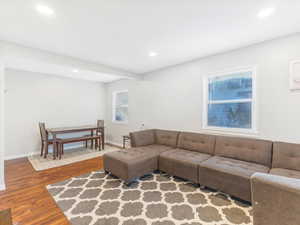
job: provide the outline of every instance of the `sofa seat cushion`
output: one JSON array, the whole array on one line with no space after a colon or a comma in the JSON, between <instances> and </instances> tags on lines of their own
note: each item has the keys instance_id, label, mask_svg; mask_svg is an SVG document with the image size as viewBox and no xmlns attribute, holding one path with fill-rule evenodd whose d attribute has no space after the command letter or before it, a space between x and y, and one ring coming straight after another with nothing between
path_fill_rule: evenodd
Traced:
<instances>
[{"instance_id":1,"label":"sofa seat cushion","mask_svg":"<svg viewBox=\"0 0 300 225\"><path fill-rule=\"evenodd\" d=\"M270 174L274 175L285 176L283 177L293 178L300 179L300 171L294 170L285 169L279 168L273 168L270 170Z\"/></svg>"},{"instance_id":2,"label":"sofa seat cushion","mask_svg":"<svg viewBox=\"0 0 300 225\"><path fill-rule=\"evenodd\" d=\"M206 186L222 191L231 195L247 201L251 201L251 194L250 177L256 172L267 173L269 172L269 168L265 166L258 164L243 161L224 157L215 156L199 164L199 184Z\"/></svg>"},{"instance_id":3,"label":"sofa seat cushion","mask_svg":"<svg viewBox=\"0 0 300 225\"><path fill-rule=\"evenodd\" d=\"M159 169L162 171L166 172L171 175L176 176L187 179L196 183L198 183L198 165L202 162L206 160L211 157L211 155L197 152L180 149L174 149L176 150L167 151L159 155Z\"/></svg>"},{"instance_id":4,"label":"sofa seat cushion","mask_svg":"<svg viewBox=\"0 0 300 225\"><path fill-rule=\"evenodd\" d=\"M154 152L142 150L144 149L135 148L128 150L122 150L114 152L104 154L103 158L104 170L110 172L114 175L127 182L151 172L158 169L158 154Z\"/></svg>"},{"instance_id":5,"label":"sofa seat cushion","mask_svg":"<svg viewBox=\"0 0 300 225\"><path fill-rule=\"evenodd\" d=\"M161 153L165 152L166 151L173 150L174 148L169 146L163 145L154 144L152 145L143 146L139 147L133 148L128 149L128 151L132 151L130 150L136 151L136 150L144 152L144 151L150 153L152 153L158 155Z\"/></svg>"}]
</instances>

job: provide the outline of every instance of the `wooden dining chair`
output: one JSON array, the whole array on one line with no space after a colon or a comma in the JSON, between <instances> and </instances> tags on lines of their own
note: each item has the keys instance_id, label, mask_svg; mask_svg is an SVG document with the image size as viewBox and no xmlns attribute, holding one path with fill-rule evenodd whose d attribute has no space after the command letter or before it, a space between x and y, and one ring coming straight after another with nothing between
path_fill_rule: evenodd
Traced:
<instances>
[{"instance_id":1,"label":"wooden dining chair","mask_svg":"<svg viewBox=\"0 0 300 225\"><path fill-rule=\"evenodd\" d=\"M99 139L92 139L91 142L91 148L93 148L94 146L94 140L95 140L95 149L99 148L99 146L101 146L103 134L101 133L103 132L101 128L104 127L104 120L97 120L97 127L98 127L95 134L92 135L96 136L100 136L101 138ZM88 140L86 140L85 143L85 147L88 148ZM85 137L92 136L90 135L85 135Z\"/></svg>"},{"instance_id":2,"label":"wooden dining chair","mask_svg":"<svg viewBox=\"0 0 300 225\"><path fill-rule=\"evenodd\" d=\"M101 129L104 127L104 120L97 120L97 126L98 128L96 132L96 136L101 136L101 138L100 139L96 139L95 142L95 146L96 150L100 145L101 147L101 145L104 140L102 140L103 138L103 133L101 132L105 132ZM101 140L101 144L100 142Z\"/></svg>"},{"instance_id":3,"label":"wooden dining chair","mask_svg":"<svg viewBox=\"0 0 300 225\"><path fill-rule=\"evenodd\" d=\"M53 139L49 139L48 137L48 133L46 129L45 123L41 122L39 122L39 126L41 138L41 156L45 155L44 156L44 158L46 158L48 154L48 149L49 145L53 145ZM57 150L59 146L58 145L59 143L57 142Z\"/></svg>"}]
</instances>

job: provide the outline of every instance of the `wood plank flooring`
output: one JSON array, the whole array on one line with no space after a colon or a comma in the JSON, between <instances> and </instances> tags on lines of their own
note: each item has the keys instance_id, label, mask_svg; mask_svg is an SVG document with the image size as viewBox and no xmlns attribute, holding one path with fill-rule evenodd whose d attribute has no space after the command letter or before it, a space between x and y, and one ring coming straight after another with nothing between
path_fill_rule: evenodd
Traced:
<instances>
[{"instance_id":1,"label":"wood plank flooring","mask_svg":"<svg viewBox=\"0 0 300 225\"><path fill-rule=\"evenodd\" d=\"M62 181L71 177L76 176L100 169L103 167L103 162L101 157L99 157L63 166L42 171L35 171L31 165L27 158L5 161L5 169L6 191L0 191L0 210L8 208L12 208L13 223L17 225L25 225L29 224L42 225L65 225L69 224L65 216L57 206L45 187L46 185Z\"/></svg>"}]
</instances>

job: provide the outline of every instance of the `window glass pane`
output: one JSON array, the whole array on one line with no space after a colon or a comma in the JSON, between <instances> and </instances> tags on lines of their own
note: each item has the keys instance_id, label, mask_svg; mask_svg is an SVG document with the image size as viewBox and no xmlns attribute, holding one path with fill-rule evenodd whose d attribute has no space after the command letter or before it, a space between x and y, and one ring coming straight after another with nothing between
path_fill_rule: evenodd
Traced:
<instances>
[{"instance_id":1,"label":"window glass pane","mask_svg":"<svg viewBox=\"0 0 300 225\"><path fill-rule=\"evenodd\" d=\"M209 99L210 101L221 100L226 100L247 99L251 99L252 97L252 72L250 71L246 72L238 73L226 76L216 77L209 79Z\"/></svg>"},{"instance_id":2,"label":"window glass pane","mask_svg":"<svg viewBox=\"0 0 300 225\"><path fill-rule=\"evenodd\" d=\"M120 92L122 93L117 93L116 98L116 107L124 105L128 105L128 92Z\"/></svg>"},{"instance_id":3,"label":"window glass pane","mask_svg":"<svg viewBox=\"0 0 300 225\"><path fill-rule=\"evenodd\" d=\"M209 104L208 107L208 126L220 127L233 128L244 128L251 129L252 127L252 112L251 108L252 104L251 102L248 102L244 103L235 103Z\"/></svg>"},{"instance_id":4,"label":"window glass pane","mask_svg":"<svg viewBox=\"0 0 300 225\"><path fill-rule=\"evenodd\" d=\"M128 108L126 107L118 107L117 109L116 107L115 117L115 121L124 122L124 121L128 121Z\"/></svg>"}]
</instances>

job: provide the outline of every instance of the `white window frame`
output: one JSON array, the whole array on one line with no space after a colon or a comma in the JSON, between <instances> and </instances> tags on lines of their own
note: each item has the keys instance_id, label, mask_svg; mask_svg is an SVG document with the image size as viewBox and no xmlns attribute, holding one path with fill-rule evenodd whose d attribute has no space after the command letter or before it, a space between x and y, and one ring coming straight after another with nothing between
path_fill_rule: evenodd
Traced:
<instances>
[{"instance_id":1,"label":"white window frame","mask_svg":"<svg viewBox=\"0 0 300 225\"><path fill-rule=\"evenodd\" d=\"M128 120L124 121L119 121L115 120L116 112L116 101L117 95L121 93L125 93L129 94L128 90L122 90L120 91L116 91L112 93L112 121L113 123L124 124L128 124L129 121ZM121 107L127 107L128 113L128 118L129 116L129 109L128 105L124 105ZM128 94L128 98L129 100L129 96Z\"/></svg>"},{"instance_id":2,"label":"white window frame","mask_svg":"<svg viewBox=\"0 0 300 225\"><path fill-rule=\"evenodd\" d=\"M202 128L206 130L217 131L226 133L230 133L253 134L258 134L257 125L257 101L256 96L257 98L256 79L256 66L251 66L249 67L244 67L241 69L236 69L224 71L220 73L217 73L205 76L203 80L203 105L202 124L203 124ZM209 79L216 77L228 76L232 74L244 72L249 72L251 71L252 73L252 98L250 99L236 100L226 100L209 102L209 96L208 89ZM235 102L252 102L252 120L251 129L243 128L231 128L221 127L209 126L208 123L208 104L219 103L233 103Z\"/></svg>"}]
</instances>

